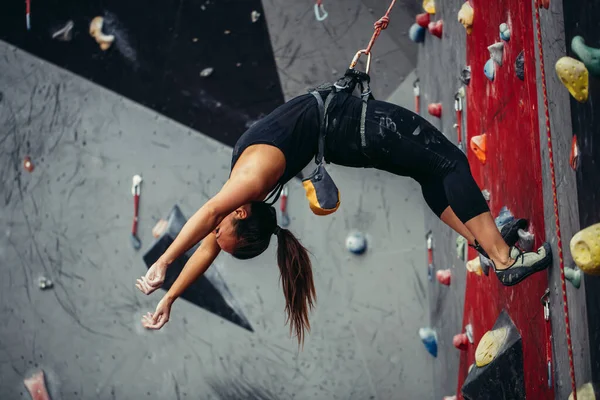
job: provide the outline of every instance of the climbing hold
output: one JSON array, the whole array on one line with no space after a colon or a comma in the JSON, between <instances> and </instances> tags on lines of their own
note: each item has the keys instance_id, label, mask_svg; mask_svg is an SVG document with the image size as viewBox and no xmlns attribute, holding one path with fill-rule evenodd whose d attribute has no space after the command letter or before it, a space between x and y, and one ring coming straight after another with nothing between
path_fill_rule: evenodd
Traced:
<instances>
[{"instance_id":1,"label":"climbing hold","mask_svg":"<svg viewBox=\"0 0 600 400\"><path fill-rule=\"evenodd\" d=\"M442 103L432 103L428 105L428 110L429 114L438 118L441 118L442 114Z\"/></svg>"},{"instance_id":2,"label":"climbing hold","mask_svg":"<svg viewBox=\"0 0 600 400\"><path fill-rule=\"evenodd\" d=\"M261 15L260 13L255 10L254 9L251 13L251 19L252 23L253 23L257 22Z\"/></svg>"},{"instance_id":3,"label":"climbing hold","mask_svg":"<svg viewBox=\"0 0 600 400\"><path fill-rule=\"evenodd\" d=\"M468 349L469 341L467 336L465 333L461 333L456 335L453 337L453 344L457 349L462 350L464 351Z\"/></svg>"},{"instance_id":4,"label":"climbing hold","mask_svg":"<svg viewBox=\"0 0 600 400\"><path fill-rule=\"evenodd\" d=\"M487 157L486 155L487 141L487 135L485 133L481 135L473 136L470 141L470 148L474 153L481 163L485 165Z\"/></svg>"},{"instance_id":5,"label":"climbing hold","mask_svg":"<svg viewBox=\"0 0 600 400\"><path fill-rule=\"evenodd\" d=\"M419 335L428 352L435 357L437 357L437 334L433 329L429 328L419 328Z\"/></svg>"},{"instance_id":6,"label":"climbing hold","mask_svg":"<svg viewBox=\"0 0 600 400\"><path fill-rule=\"evenodd\" d=\"M451 282L451 273L450 269L445 269L447 270L438 270L436 273L436 277L439 283L444 285L449 286Z\"/></svg>"},{"instance_id":7,"label":"climbing hold","mask_svg":"<svg viewBox=\"0 0 600 400\"><path fill-rule=\"evenodd\" d=\"M467 241L464 237L459 235L456 240L456 250L457 258L464 261L466 258Z\"/></svg>"},{"instance_id":8,"label":"climbing hold","mask_svg":"<svg viewBox=\"0 0 600 400\"><path fill-rule=\"evenodd\" d=\"M346 240L345 244L347 249L352 253L357 254L362 254L366 251L367 245L366 237L362 233L358 232L354 232L349 234Z\"/></svg>"},{"instance_id":9,"label":"climbing hold","mask_svg":"<svg viewBox=\"0 0 600 400\"><path fill-rule=\"evenodd\" d=\"M430 22L430 14L428 13L421 13L416 16L416 23L421 27L427 29Z\"/></svg>"},{"instance_id":10,"label":"climbing hold","mask_svg":"<svg viewBox=\"0 0 600 400\"><path fill-rule=\"evenodd\" d=\"M469 272L472 272L480 276L484 275L483 274L483 271L481 265L480 259L481 258L477 257L467 262L466 267Z\"/></svg>"},{"instance_id":11,"label":"climbing hold","mask_svg":"<svg viewBox=\"0 0 600 400\"><path fill-rule=\"evenodd\" d=\"M597 223L582 230L574 235L570 242L570 248L573 259L576 265L585 273L593 275L600 275L600 223Z\"/></svg>"},{"instance_id":12,"label":"climbing hold","mask_svg":"<svg viewBox=\"0 0 600 400\"><path fill-rule=\"evenodd\" d=\"M26 156L24 159L23 165L26 171L31 172L29 173L33 172L34 168L35 168L29 156Z\"/></svg>"},{"instance_id":13,"label":"climbing hold","mask_svg":"<svg viewBox=\"0 0 600 400\"><path fill-rule=\"evenodd\" d=\"M460 77L461 82L465 84L465 85L469 85L471 78L471 70L470 66L467 66L463 68L461 72Z\"/></svg>"},{"instance_id":14,"label":"climbing hold","mask_svg":"<svg viewBox=\"0 0 600 400\"><path fill-rule=\"evenodd\" d=\"M486 201L490 201L490 196L491 196L490 192L486 189L483 189L485 190L481 190L483 191L481 192L483 196Z\"/></svg>"},{"instance_id":15,"label":"climbing hold","mask_svg":"<svg viewBox=\"0 0 600 400\"><path fill-rule=\"evenodd\" d=\"M482 271L485 276L489 276L489 269L494 267L493 266L493 262L489 259L480 254L479 253L479 258Z\"/></svg>"},{"instance_id":16,"label":"climbing hold","mask_svg":"<svg viewBox=\"0 0 600 400\"><path fill-rule=\"evenodd\" d=\"M538 6L540 8L550 9L549 8L549 6L550 0L537 0L539 1Z\"/></svg>"},{"instance_id":17,"label":"climbing hold","mask_svg":"<svg viewBox=\"0 0 600 400\"><path fill-rule=\"evenodd\" d=\"M497 64L501 66L503 61L503 57L504 43L501 42L497 42L492 45L488 46L488 48L490 55L491 59L494 60Z\"/></svg>"},{"instance_id":18,"label":"climbing hold","mask_svg":"<svg viewBox=\"0 0 600 400\"><path fill-rule=\"evenodd\" d=\"M577 137L578 136L574 135L572 141L569 162L573 170L577 170L579 166L579 156L580 152L579 147L577 141Z\"/></svg>"},{"instance_id":19,"label":"climbing hold","mask_svg":"<svg viewBox=\"0 0 600 400\"><path fill-rule=\"evenodd\" d=\"M562 57L557 62L555 68L558 76L574 98L580 102L585 102L588 98L589 75L587 69L583 63L570 57Z\"/></svg>"},{"instance_id":20,"label":"climbing hold","mask_svg":"<svg viewBox=\"0 0 600 400\"><path fill-rule=\"evenodd\" d=\"M471 324L467 324L465 327L465 333L467 336L469 343L473 344L474 342L473 332L473 328Z\"/></svg>"},{"instance_id":21,"label":"climbing hold","mask_svg":"<svg viewBox=\"0 0 600 400\"><path fill-rule=\"evenodd\" d=\"M433 35L439 38L442 38L443 30L443 21L441 20L437 20L439 21L431 22L429 23L428 28L429 32Z\"/></svg>"},{"instance_id":22,"label":"climbing hold","mask_svg":"<svg viewBox=\"0 0 600 400\"><path fill-rule=\"evenodd\" d=\"M568 267L565 267L564 271L565 273L565 279L567 279L575 288L579 288L581 283L581 270Z\"/></svg>"},{"instance_id":23,"label":"climbing hold","mask_svg":"<svg viewBox=\"0 0 600 400\"><path fill-rule=\"evenodd\" d=\"M487 78L491 81L494 81L495 75L495 64L493 60L489 59L484 66L484 73Z\"/></svg>"},{"instance_id":24,"label":"climbing hold","mask_svg":"<svg viewBox=\"0 0 600 400\"><path fill-rule=\"evenodd\" d=\"M64 26L56 31L52 34L52 38L61 41L71 41L72 37L72 31L74 26L74 22L70 19Z\"/></svg>"},{"instance_id":25,"label":"climbing hold","mask_svg":"<svg viewBox=\"0 0 600 400\"><path fill-rule=\"evenodd\" d=\"M467 0L462 6L458 13L458 20L466 29L467 34L471 34L474 15L474 11L469 2Z\"/></svg>"},{"instance_id":26,"label":"climbing hold","mask_svg":"<svg viewBox=\"0 0 600 400\"><path fill-rule=\"evenodd\" d=\"M520 80L524 80L524 51L521 51L517 57L515 63L515 72L517 76Z\"/></svg>"},{"instance_id":27,"label":"climbing hold","mask_svg":"<svg viewBox=\"0 0 600 400\"><path fill-rule=\"evenodd\" d=\"M38 279L38 286L41 290L45 290L50 289L53 287L53 282L49 279L43 276L40 276Z\"/></svg>"},{"instance_id":28,"label":"climbing hold","mask_svg":"<svg viewBox=\"0 0 600 400\"><path fill-rule=\"evenodd\" d=\"M469 372L462 386L461 391L465 400L488 399L504 398L503 394L508 394L507 398L516 399L525 399L524 369L523 362L523 348L522 339L518 330L504 309L503 309L491 330L482 337L475 351L475 366Z\"/></svg>"},{"instance_id":29,"label":"climbing hold","mask_svg":"<svg viewBox=\"0 0 600 400\"><path fill-rule=\"evenodd\" d=\"M420 43L424 41L425 35L425 28L422 27L416 23L414 24L413 24L409 30L409 36L411 40L417 43Z\"/></svg>"},{"instance_id":30,"label":"climbing hold","mask_svg":"<svg viewBox=\"0 0 600 400\"><path fill-rule=\"evenodd\" d=\"M583 37L579 36L575 36L571 42L571 49L584 64L590 73L597 76L600 75L600 49L590 47L586 45Z\"/></svg>"},{"instance_id":31,"label":"climbing hold","mask_svg":"<svg viewBox=\"0 0 600 400\"><path fill-rule=\"evenodd\" d=\"M535 236L531 233L522 229L520 229L517 231L519 238L518 244L521 249L527 252L532 251L534 246L535 238Z\"/></svg>"},{"instance_id":32,"label":"climbing hold","mask_svg":"<svg viewBox=\"0 0 600 400\"><path fill-rule=\"evenodd\" d=\"M200 76L203 77L207 77L211 75L213 73L214 69L211 67L207 67L200 72Z\"/></svg>"},{"instance_id":33,"label":"climbing hold","mask_svg":"<svg viewBox=\"0 0 600 400\"><path fill-rule=\"evenodd\" d=\"M476 367L482 367L492 362L499 352L499 351L503 346L508 336L508 327L502 327L497 329L491 330L485 333L481 339L476 349L475 355Z\"/></svg>"},{"instance_id":34,"label":"climbing hold","mask_svg":"<svg viewBox=\"0 0 600 400\"><path fill-rule=\"evenodd\" d=\"M457 400L457 396L455 395L451 396L444 396L443 400Z\"/></svg>"},{"instance_id":35,"label":"climbing hold","mask_svg":"<svg viewBox=\"0 0 600 400\"><path fill-rule=\"evenodd\" d=\"M576 394L578 400L595 400L599 398L598 396L599 392L598 388L594 384L590 383L586 383L578 388L577 387ZM575 396L572 392L567 400L573 400Z\"/></svg>"},{"instance_id":36,"label":"climbing hold","mask_svg":"<svg viewBox=\"0 0 600 400\"><path fill-rule=\"evenodd\" d=\"M159 238L162 234L166 232L168 226L168 222L164 219L160 219L153 228L152 230L152 234L154 238Z\"/></svg>"},{"instance_id":37,"label":"climbing hold","mask_svg":"<svg viewBox=\"0 0 600 400\"><path fill-rule=\"evenodd\" d=\"M435 14L436 10L435 5L435 1L433 0L423 0L423 9L429 14Z\"/></svg>"},{"instance_id":38,"label":"climbing hold","mask_svg":"<svg viewBox=\"0 0 600 400\"><path fill-rule=\"evenodd\" d=\"M510 39L510 29L506 23L502 23L499 28L500 34L500 38L505 41L509 41Z\"/></svg>"},{"instance_id":39,"label":"climbing hold","mask_svg":"<svg viewBox=\"0 0 600 400\"><path fill-rule=\"evenodd\" d=\"M514 217L510 211L506 206L503 206L499 212L498 217L495 218L495 223L498 229L501 230L503 226L512 221L515 219Z\"/></svg>"},{"instance_id":40,"label":"climbing hold","mask_svg":"<svg viewBox=\"0 0 600 400\"><path fill-rule=\"evenodd\" d=\"M46 387L45 376L43 370L39 370L29 377L23 380L23 382L30 395L33 400L50 400L50 396Z\"/></svg>"},{"instance_id":41,"label":"climbing hold","mask_svg":"<svg viewBox=\"0 0 600 400\"><path fill-rule=\"evenodd\" d=\"M98 16L93 19L90 24L89 31L90 35L95 38L96 42L100 45L101 50L106 51L111 46L115 39L115 35L108 35L104 34L102 30L104 23L104 19Z\"/></svg>"}]
</instances>

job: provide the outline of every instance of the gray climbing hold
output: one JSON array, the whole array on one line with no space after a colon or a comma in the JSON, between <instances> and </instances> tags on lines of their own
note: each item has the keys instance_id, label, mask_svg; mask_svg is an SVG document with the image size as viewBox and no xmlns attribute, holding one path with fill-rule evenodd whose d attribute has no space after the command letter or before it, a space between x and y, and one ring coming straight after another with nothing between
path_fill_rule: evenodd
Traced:
<instances>
[{"instance_id":1,"label":"gray climbing hold","mask_svg":"<svg viewBox=\"0 0 600 400\"><path fill-rule=\"evenodd\" d=\"M201 71L200 76L203 77L207 77L211 75L213 73L214 69L212 67L208 67Z\"/></svg>"},{"instance_id":2,"label":"gray climbing hold","mask_svg":"<svg viewBox=\"0 0 600 400\"><path fill-rule=\"evenodd\" d=\"M492 45L488 46L488 51L489 49L491 59L493 59L497 64L501 66L503 61L503 57L504 43L501 42L497 42Z\"/></svg>"},{"instance_id":3,"label":"gray climbing hold","mask_svg":"<svg viewBox=\"0 0 600 400\"><path fill-rule=\"evenodd\" d=\"M518 78L523 81L524 79L524 51L521 51L517 57L515 63L515 71Z\"/></svg>"},{"instance_id":4,"label":"gray climbing hold","mask_svg":"<svg viewBox=\"0 0 600 400\"><path fill-rule=\"evenodd\" d=\"M471 78L471 70L470 66L467 66L462 69L460 77L461 82L466 85L469 85Z\"/></svg>"}]
</instances>

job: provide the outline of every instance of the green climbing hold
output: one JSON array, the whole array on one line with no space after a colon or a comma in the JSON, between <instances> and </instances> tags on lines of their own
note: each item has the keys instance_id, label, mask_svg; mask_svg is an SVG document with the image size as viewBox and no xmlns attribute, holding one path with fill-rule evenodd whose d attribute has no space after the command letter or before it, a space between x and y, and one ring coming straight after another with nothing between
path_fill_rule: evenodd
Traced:
<instances>
[{"instance_id":1,"label":"green climbing hold","mask_svg":"<svg viewBox=\"0 0 600 400\"><path fill-rule=\"evenodd\" d=\"M584 64L588 70L592 75L600 76L600 49L590 47L586 45L583 37L579 36L575 36L572 40L571 45L571 49Z\"/></svg>"}]
</instances>

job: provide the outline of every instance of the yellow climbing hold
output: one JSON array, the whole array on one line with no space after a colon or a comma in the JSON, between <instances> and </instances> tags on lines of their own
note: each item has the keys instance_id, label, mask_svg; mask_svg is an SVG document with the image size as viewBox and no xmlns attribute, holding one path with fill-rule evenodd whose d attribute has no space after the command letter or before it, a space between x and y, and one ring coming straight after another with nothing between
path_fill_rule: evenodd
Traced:
<instances>
[{"instance_id":1,"label":"yellow climbing hold","mask_svg":"<svg viewBox=\"0 0 600 400\"><path fill-rule=\"evenodd\" d=\"M433 0L423 0L423 9L429 14L435 14L436 11L435 6L435 1Z\"/></svg>"},{"instance_id":2,"label":"yellow climbing hold","mask_svg":"<svg viewBox=\"0 0 600 400\"><path fill-rule=\"evenodd\" d=\"M482 277L483 273L480 258L478 257L475 258L467 262L466 267L469 272L472 272Z\"/></svg>"},{"instance_id":3,"label":"yellow climbing hold","mask_svg":"<svg viewBox=\"0 0 600 400\"><path fill-rule=\"evenodd\" d=\"M587 383L578 388L576 392L578 400L596 400L596 396L595 395L593 386L591 383ZM573 400L574 397L572 392L568 399L569 400Z\"/></svg>"},{"instance_id":4,"label":"yellow climbing hold","mask_svg":"<svg viewBox=\"0 0 600 400\"><path fill-rule=\"evenodd\" d=\"M584 273L595 275L600 275L600 223L597 223L586 228L574 235L570 242L570 249L574 261Z\"/></svg>"},{"instance_id":5,"label":"yellow climbing hold","mask_svg":"<svg viewBox=\"0 0 600 400\"><path fill-rule=\"evenodd\" d=\"M557 62L555 68L558 76L574 98L580 102L585 102L588 98L589 76L588 70L582 62L570 57L562 57Z\"/></svg>"},{"instance_id":6,"label":"yellow climbing hold","mask_svg":"<svg viewBox=\"0 0 600 400\"><path fill-rule=\"evenodd\" d=\"M476 349L475 356L475 362L478 367L482 367L492 362L504 344L508 336L509 331L507 327L504 327L486 332L481 339Z\"/></svg>"},{"instance_id":7,"label":"yellow climbing hold","mask_svg":"<svg viewBox=\"0 0 600 400\"><path fill-rule=\"evenodd\" d=\"M466 29L467 34L471 34L473 28L472 27L474 15L474 11L469 2L467 0L462 6L458 14L458 20Z\"/></svg>"}]
</instances>

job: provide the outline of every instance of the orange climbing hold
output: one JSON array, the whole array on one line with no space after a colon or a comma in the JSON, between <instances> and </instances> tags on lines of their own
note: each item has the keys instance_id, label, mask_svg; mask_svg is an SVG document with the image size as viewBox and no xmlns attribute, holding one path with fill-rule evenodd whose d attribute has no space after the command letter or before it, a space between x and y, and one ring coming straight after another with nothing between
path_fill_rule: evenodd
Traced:
<instances>
[{"instance_id":1,"label":"orange climbing hold","mask_svg":"<svg viewBox=\"0 0 600 400\"><path fill-rule=\"evenodd\" d=\"M31 160L28 156L24 158L24 160L23 165L25 169L26 170L31 173L34 169L35 168L32 161Z\"/></svg>"},{"instance_id":2,"label":"orange climbing hold","mask_svg":"<svg viewBox=\"0 0 600 400\"><path fill-rule=\"evenodd\" d=\"M464 351L468 349L469 342L468 337L466 333L462 333L455 335L453 338L453 344L457 349L462 350Z\"/></svg>"},{"instance_id":3,"label":"orange climbing hold","mask_svg":"<svg viewBox=\"0 0 600 400\"><path fill-rule=\"evenodd\" d=\"M484 134L472 137L470 143L470 147L482 164L485 164L487 159L486 153L487 145L487 134Z\"/></svg>"},{"instance_id":4,"label":"orange climbing hold","mask_svg":"<svg viewBox=\"0 0 600 400\"><path fill-rule=\"evenodd\" d=\"M573 170L577 170L579 165L579 155L580 153L577 141L577 137L575 134L572 139L570 158L569 162Z\"/></svg>"},{"instance_id":5,"label":"orange climbing hold","mask_svg":"<svg viewBox=\"0 0 600 400\"><path fill-rule=\"evenodd\" d=\"M451 282L451 273L450 269L445 269L447 270L438 270L436 273L436 277L439 283L444 285L449 286Z\"/></svg>"},{"instance_id":6,"label":"orange climbing hold","mask_svg":"<svg viewBox=\"0 0 600 400\"><path fill-rule=\"evenodd\" d=\"M441 38L443 33L443 21L441 20L437 20L439 21L431 22L429 23L428 28L429 32L433 35L439 38Z\"/></svg>"},{"instance_id":7,"label":"orange climbing hold","mask_svg":"<svg viewBox=\"0 0 600 400\"><path fill-rule=\"evenodd\" d=\"M429 114L438 118L441 118L442 112L442 104L440 103L432 103L428 105L428 110Z\"/></svg>"},{"instance_id":8,"label":"orange climbing hold","mask_svg":"<svg viewBox=\"0 0 600 400\"><path fill-rule=\"evenodd\" d=\"M416 23L420 26L427 29L430 22L430 14L428 13L421 13L423 14L418 14L416 17Z\"/></svg>"}]
</instances>

